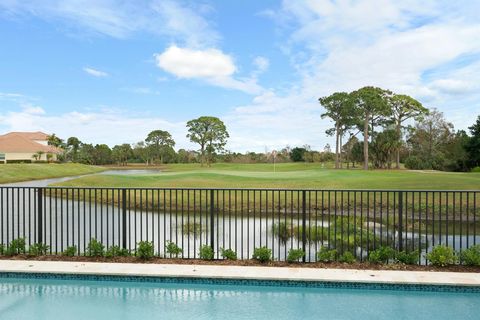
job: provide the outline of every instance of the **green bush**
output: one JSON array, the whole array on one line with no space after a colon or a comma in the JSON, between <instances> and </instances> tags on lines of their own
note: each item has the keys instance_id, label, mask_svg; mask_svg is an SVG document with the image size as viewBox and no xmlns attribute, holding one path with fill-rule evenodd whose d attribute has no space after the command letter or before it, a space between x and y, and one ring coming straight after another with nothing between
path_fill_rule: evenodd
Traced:
<instances>
[{"instance_id":1,"label":"green bush","mask_svg":"<svg viewBox=\"0 0 480 320\"><path fill-rule=\"evenodd\" d=\"M170 257L175 256L173 257L178 257L183 251L182 249L173 242L171 241L167 241L167 243L165 247L166 251L166 253L170 255Z\"/></svg>"},{"instance_id":2,"label":"green bush","mask_svg":"<svg viewBox=\"0 0 480 320\"><path fill-rule=\"evenodd\" d=\"M449 247L442 245L438 245L433 248L431 252L426 255L427 260L433 265L436 266L444 267L446 266L455 264L457 262L457 258L453 249Z\"/></svg>"},{"instance_id":3,"label":"green bush","mask_svg":"<svg viewBox=\"0 0 480 320\"><path fill-rule=\"evenodd\" d=\"M419 252L420 251L416 250L415 251L407 252L408 251L403 251L396 253L395 260L398 263L413 265L418 264L419 258Z\"/></svg>"},{"instance_id":4,"label":"green bush","mask_svg":"<svg viewBox=\"0 0 480 320\"><path fill-rule=\"evenodd\" d=\"M118 246L114 245L107 249L105 253L105 257L109 258L120 257L130 256L130 252L129 250L125 248L121 248Z\"/></svg>"},{"instance_id":5,"label":"green bush","mask_svg":"<svg viewBox=\"0 0 480 320\"><path fill-rule=\"evenodd\" d=\"M63 251L62 255L70 257L76 256L75 255L77 251L77 247L75 246L69 246L64 250L66 251Z\"/></svg>"},{"instance_id":6,"label":"green bush","mask_svg":"<svg viewBox=\"0 0 480 320\"><path fill-rule=\"evenodd\" d=\"M154 256L154 247L153 242L145 241L140 241L137 245L136 256L143 260L148 260L153 258Z\"/></svg>"},{"instance_id":7,"label":"green bush","mask_svg":"<svg viewBox=\"0 0 480 320\"><path fill-rule=\"evenodd\" d=\"M322 246L319 252L317 252L317 261L327 263L331 262L336 261L337 257L337 250L335 249L328 249L328 247L326 247Z\"/></svg>"},{"instance_id":8,"label":"green bush","mask_svg":"<svg viewBox=\"0 0 480 320\"><path fill-rule=\"evenodd\" d=\"M263 263L271 261L272 254L272 250L267 248L268 247L261 247L259 248L255 248L253 254L252 259L257 260Z\"/></svg>"},{"instance_id":9,"label":"green bush","mask_svg":"<svg viewBox=\"0 0 480 320\"><path fill-rule=\"evenodd\" d=\"M96 257L100 257L104 256L104 245L99 241L98 241L94 238L92 238L89 243L87 247L87 255L89 256Z\"/></svg>"},{"instance_id":10,"label":"green bush","mask_svg":"<svg viewBox=\"0 0 480 320\"><path fill-rule=\"evenodd\" d=\"M221 255L224 259L231 260L237 260L237 256L236 252L231 249L224 249L222 248L220 249Z\"/></svg>"},{"instance_id":11,"label":"green bush","mask_svg":"<svg viewBox=\"0 0 480 320\"><path fill-rule=\"evenodd\" d=\"M214 251L212 247L208 245L202 245L200 248L199 255L200 259L205 260L213 260L214 258Z\"/></svg>"},{"instance_id":12,"label":"green bush","mask_svg":"<svg viewBox=\"0 0 480 320\"><path fill-rule=\"evenodd\" d=\"M48 250L49 250L49 246L42 243L35 243L29 247L29 255L32 256L39 256L46 255Z\"/></svg>"},{"instance_id":13,"label":"green bush","mask_svg":"<svg viewBox=\"0 0 480 320\"><path fill-rule=\"evenodd\" d=\"M395 258L395 251L394 249L390 247L383 246L369 253L369 262L377 264L381 263L385 264L389 262L391 260Z\"/></svg>"},{"instance_id":14,"label":"green bush","mask_svg":"<svg viewBox=\"0 0 480 320\"><path fill-rule=\"evenodd\" d=\"M409 157L405 159L404 163L406 168L408 169L417 170L421 170L432 169L432 168L431 164L424 160L416 156L409 156Z\"/></svg>"},{"instance_id":15,"label":"green bush","mask_svg":"<svg viewBox=\"0 0 480 320\"><path fill-rule=\"evenodd\" d=\"M471 172L476 173L480 173L480 167L473 167L475 168L471 169Z\"/></svg>"},{"instance_id":16,"label":"green bush","mask_svg":"<svg viewBox=\"0 0 480 320\"><path fill-rule=\"evenodd\" d=\"M4 244L0 244L0 256L4 255L5 251L5 245Z\"/></svg>"},{"instance_id":17,"label":"green bush","mask_svg":"<svg viewBox=\"0 0 480 320\"><path fill-rule=\"evenodd\" d=\"M25 254L26 250L26 245L25 238L19 238L11 241L6 251L6 255L12 256L20 254Z\"/></svg>"},{"instance_id":18,"label":"green bush","mask_svg":"<svg viewBox=\"0 0 480 320\"><path fill-rule=\"evenodd\" d=\"M305 252L301 249L290 249L288 252L287 258L287 262L291 263L296 262L297 262L305 256Z\"/></svg>"},{"instance_id":19,"label":"green bush","mask_svg":"<svg viewBox=\"0 0 480 320\"><path fill-rule=\"evenodd\" d=\"M465 250L460 253L460 260L462 264L470 266L480 266L480 245L475 245Z\"/></svg>"},{"instance_id":20,"label":"green bush","mask_svg":"<svg viewBox=\"0 0 480 320\"><path fill-rule=\"evenodd\" d=\"M351 264L355 262L356 260L356 259L352 252L346 251L339 257L339 262Z\"/></svg>"}]
</instances>

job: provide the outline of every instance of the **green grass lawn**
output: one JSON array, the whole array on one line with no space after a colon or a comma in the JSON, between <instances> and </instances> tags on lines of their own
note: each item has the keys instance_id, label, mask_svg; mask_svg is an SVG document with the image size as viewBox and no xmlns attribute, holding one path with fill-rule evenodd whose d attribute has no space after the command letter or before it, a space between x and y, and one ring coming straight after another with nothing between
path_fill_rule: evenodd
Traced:
<instances>
[{"instance_id":1,"label":"green grass lawn","mask_svg":"<svg viewBox=\"0 0 480 320\"><path fill-rule=\"evenodd\" d=\"M446 189L453 190L480 189L480 173L454 173L430 171L388 170L375 170L365 171L357 169L345 170L336 170L324 167L320 164L302 163L284 163L276 165L276 172L273 172L273 164L230 164L220 163L208 168L195 164L177 164L165 166L162 173L151 175L132 175L122 176L108 175L90 176L72 180L58 184L62 186L81 186L136 187L171 187L236 188L303 188L326 189L418 189L433 190Z\"/></svg>"},{"instance_id":2,"label":"green grass lawn","mask_svg":"<svg viewBox=\"0 0 480 320\"><path fill-rule=\"evenodd\" d=\"M103 171L105 168L94 166L70 163L68 164L8 164L0 165L0 183L7 183L25 181L60 177L81 175Z\"/></svg>"}]
</instances>

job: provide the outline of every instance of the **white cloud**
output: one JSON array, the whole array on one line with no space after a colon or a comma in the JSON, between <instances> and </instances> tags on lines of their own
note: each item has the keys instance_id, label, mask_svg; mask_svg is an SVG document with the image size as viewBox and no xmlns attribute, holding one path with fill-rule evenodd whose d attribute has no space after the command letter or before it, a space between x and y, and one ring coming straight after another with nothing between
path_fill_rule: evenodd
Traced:
<instances>
[{"instance_id":1,"label":"white cloud","mask_svg":"<svg viewBox=\"0 0 480 320\"><path fill-rule=\"evenodd\" d=\"M257 56L254 60L253 62L256 67L258 71L258 72L262 73L266 71L268 69L269 65L269 60L266 58L261 56Z\"/></svg>"},{"instance_id":2,"label":"white cloud","mask_svg":"<svg viewBox=\"0 0 480 320\"><path fill-rule=\"evenodd\" d=\"M227 77L232 75L236 70L236 68L232 58L228 55L216 49L196 50L185 48L180 48L174 45L172 45L163 52L163 53L155 55L157 66L170 73L180 78L206 78Z\"/></svg>"},{"instance_id":3,"label":"white cloud","mask_svg":"<svg viewBox=\"0 0 480 320\"><path fill-rule=\"evenodd\" d=\"M15 93L0 92L0 99L5 100L14 100L23 99L25 96L21 94Z\"/></svg>"},{"instance_id":4,"label":"white cloud","mask_svg":"<svg viewBox=\"0 0 480 320\"><path fill-rule=\"evenodd\" d=\"M180 48L176 45L172 45L163 52L154 56L158 67L167 72L174 75L179 78L188 79L201 79L211 84L218 86L242 91L247 93L256 94L260 93L262 89L257 83L255 78L241 78L235 79L233 76L237 69L232 57L217 49L211 48L200 50L185 48Z\"/></svg>"},{"instance_id":5,"label":"white cloud","mask_svg":"<svg viewBox=\"0 0 480 320\"><path fill-rule=\"evenodd\" d=\"M31 15L52 22L60 22L72 31L79 33L91 32L118 38L124 38L132 36L135 32L146 32L161 36L174 37L176 41L181 41L191 46L202 45L211 45L216 43L220 37L203 15L208 13L204 6L171 0L124 1L120 0L9 0L0 2L1 15L12 16L16 18Z\"/></svg>"},{"instance_id":6,"label":"white cloud","mask_svg":"<svg viewBox=\"0 0 480 320\"><path fill-rule=\"evenodd\" d=\"M84 67L83 70L85 72L90 75L94 76L95 77L105 77L109 76L109 74L103 71L98 70L93 68L88 67Z\"/></svg>"},{"instance_id":7,"label":"white cloud","mask_svg":"<svg viewBox=\"0 0 480 320\"><path fill-rule=\"evenodd\" d=\"M45 114L45 110L41 107L32 105L27 103L22 106L23 112L27 114L34 115L40 115Z\"/></svg>"}]
</instances>

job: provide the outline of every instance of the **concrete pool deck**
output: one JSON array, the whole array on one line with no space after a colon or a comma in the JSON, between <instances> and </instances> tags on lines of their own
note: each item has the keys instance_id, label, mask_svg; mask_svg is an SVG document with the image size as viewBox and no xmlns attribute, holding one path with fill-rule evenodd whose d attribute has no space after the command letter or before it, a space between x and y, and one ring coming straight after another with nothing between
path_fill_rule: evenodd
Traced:
<instances>
[{"instance_id":1,"label":"concrete pool deck","mask_svg":"<svg viewBox=\"0 0 480 320\"><path fill-rule=\"evenodd\" d=\"M181 278L197 278L247 280L253 279L258 280L277 280L300 281L335 282L370 283L393 284L438 285L463 286L480 286L480 274L474 273L407 271L371 270L335 269L300 268L239 266L225 266L174 264L147 264L125 263L83 262L49 261L7 260L0 260L0 273L34 273L57 274L128 276L170 277Z\"/></svg>"}]
</instances>

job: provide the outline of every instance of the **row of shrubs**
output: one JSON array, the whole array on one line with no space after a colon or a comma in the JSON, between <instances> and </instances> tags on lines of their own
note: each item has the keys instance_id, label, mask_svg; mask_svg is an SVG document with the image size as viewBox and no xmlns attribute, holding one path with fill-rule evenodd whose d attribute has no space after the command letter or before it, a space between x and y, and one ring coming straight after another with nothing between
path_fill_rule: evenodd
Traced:
<instances>
[{"instance_id":1,"label":"row of shrubs","mask_svg":"<svg viewBox=\"0 0 480 320\"><path fill-rule=\"evenodd\" d=\"M458 264L470 266L480 266L480 245L473 246L458 253L448 246L439 245L434 247L430 253L425 256L431 265L443 267ZM153 242L142 241L137 244L137 248L133 251L117 246L111 246L107 250L101 242L92 238L86 249L85 255L93 257L104 257L109 258L130 256L134 255L144 260L152 259L155 255ZM399 263L413 265L419 263L419 251L403 251L399 252L390 247L381 247L370 252L368 262L378 264ZM11 241L8 247L0 243L0 255L12 256L22 254L26 254L30 256L39 256L46 255L50 248L46 245L41 243L35 243L26 250L26 243L24 238L19 238ZM339 254L336 249L330 249L326 247L322 247L315 257L318 262L328 263L336 261L344 263L353 263L357 261L353 253L348 251ZM252 259L265 263L272 260L272 250L266 247L254 248ZM168 241L165 247L166 254L170 257L179 257L184 250L173 242ZM302 249L289 249L287 256L287 262L291 263L300 261L306 254ZM213 248L207 245L202 245L199 251L199 258L205 260L213 260L215 256ZM220 248L221 258L229 260L237 260L237 253L231 249ZM70 246L61 254L65 256L75 256L78 250L76 246Z\"/></svg>"}]
</instances>

